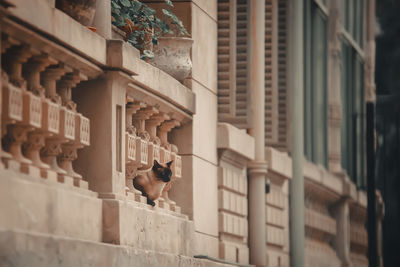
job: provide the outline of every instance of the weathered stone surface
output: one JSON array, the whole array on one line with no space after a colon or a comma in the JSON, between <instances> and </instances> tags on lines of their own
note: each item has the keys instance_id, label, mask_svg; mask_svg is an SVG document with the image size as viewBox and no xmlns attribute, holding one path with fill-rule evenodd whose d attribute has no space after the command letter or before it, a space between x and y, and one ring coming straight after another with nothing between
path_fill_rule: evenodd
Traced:
<instances>
[{"instance_id":1,"label":"weathered stone surface","mask_svg":"<svg viewBox=\"0 0 400 267\"><path fill-rule=\"evenodd\" d=\"M195 105L195 97L192 91L185 86L166 73L155 67L149 64L138 58L134 58L130 60L136 60L138 63L128 63L131 64L137 64L139 70L138 75L133 77L133 80L139 85L147 89L166 100L173 103L177 106L181 108L190 114L195 113L196 106Z\"/></svg>"},{"instance_id":2,"label":"weathered stone surface","mask_svg":"<svg viewBox=\"0 0 400 267\"><path fill-rule=\"evenodd\" d=\"M71 47L101 64L106 64L106 40L99 35L91 31L61 11L49 5L47 0L34 0L30 1L20 0L12 0L11 2L17 7L11 10L13 15L56 38L65 44ZM39 15L32 15L34 14L41 14Z\"/></svg>"},{"instance_id":3,"label":"weathered stone surface","mask_svg":"<svg viewBox=\"0 0 400 267\"><path fill-rule=\"evenodd\" d=\"M50 235L42 235L10 230L8 231L0 231L0 266L5 267L23 267L27 266L34 267L52 266L63 267L128 267L132 266L165 267L227 267L233 265L222 264L207 260L197 259L191 257L138 249L126 246L119 246L96 242L92 242L76 239L62 238Z\"/></svg>"},{"instance_id":4,"label":"weathered stone surface","mask_svg":"<svg viewBox=\"0 0 400 267\"><path fill-rule=\"evenodd\" d=\"M194 234L194 255L207 255L215 258L219 258L219 245L218 237L212 236L199 232L196 231Z\"/></svg>"},{"instance_id":5,"label":"weathered stone surface","mask_svg":"<svg viewBox=\"0 0 400 267\"><path fill-rule=\"evenodd\" d=\"M214 20L196 4L192 3L192 37L195 41L192 48L192 60L193 64L192 75L193 79L197 81L216 94L217 92L217 22ZM213 39L209 37L213 35Z\"/></svg>"},{"instance_id":6,"label":"weathered stone surface","mask_svg":"<svg viewBox=\"0 0 400 267\"><path fill-rule=\"evenodd\" d=\"M71 186L67 187L60 183L51 182L41 178L36 178L6 170L0 170L0 229L15 229L40 233L53 234L86 240L101 241L102 227L101 216L102 206L101 201L95 197L79 193L82 189Z\"/></svg>"},{"instance_id":7,"label":"weathered stone surface","mask_svg":"<svg viewBox=\"0 0 400 267\"><path fill-rule=\"evenodd\" d=\"M160 208L152 207L129 201L111 200L103 200L103 241L109 243L131 246L136 248L152 250L160 252L172 253L178 255L193 255L193 247L194 233L193 222L188 220L187 217L179 214L169 214Z\"/></svg>"}]
</instances>

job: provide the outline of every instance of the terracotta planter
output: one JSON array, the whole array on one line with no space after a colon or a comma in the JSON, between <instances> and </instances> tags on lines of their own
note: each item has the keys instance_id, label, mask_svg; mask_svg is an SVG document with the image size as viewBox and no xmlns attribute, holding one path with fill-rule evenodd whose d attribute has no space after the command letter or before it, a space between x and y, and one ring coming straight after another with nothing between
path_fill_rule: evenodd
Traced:
<instances>
[{"instance_id":1,"label":"terracotta planter","mask_svg":"<svg viewBox=\"0 0 400 267\"><path fill-rule=\"evenodd\" d=\"M97 0L56 0L56 7L64 12L82 24L86 26L90 26L92 25L95 13L96 5Z\"/></svg>"},{"instance_id":2,"label":"terracotta planter","mask_svg":"<svg viewBox=\"0 0 400 267\"><path fill-rule=\"evenodd\" d=\"M193 39L189 38L181 37L162 37L158 39L158 45L154 46L154 58L150 60L150 63L155 66L169 74L176 79L181 82L191 74L192 67L192 63L190 57L190 50L193 43Z\"/></svg>"}]
</instances>

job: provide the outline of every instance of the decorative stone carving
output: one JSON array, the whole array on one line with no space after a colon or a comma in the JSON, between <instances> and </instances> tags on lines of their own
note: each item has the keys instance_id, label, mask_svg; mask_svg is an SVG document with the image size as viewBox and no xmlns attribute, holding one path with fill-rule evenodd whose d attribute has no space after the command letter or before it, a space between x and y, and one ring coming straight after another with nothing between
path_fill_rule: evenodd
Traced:
<instances>
[{"instance_id":1,"label":"decorative stone carving","mask_svg":"<svg viewBox=\"0 0 400 267\"><path fill-rule=\"evenodd\" d=\"M57 65L52 65L48 67L45 71L41 73L41 82L45 88L45 93L47 98L48 98L53 102L61 105L62 103L61 97L57 94L57 90L56 83L65 73L70 72L73 70L61 62Z\"/></svg>"},{"instance_id":2,"label":"decorative stone carving","mask_svg":"<svg viewBox=\"0 0 400 267\"><path fill-rule=\"evenodd\" d=\"M59 165L62 169L66 171L67 175L76 179L80 179L83 177L82 176L74 171L72 164L73 161L77 159L77 149L80 148L80 145L74 144L63 144L62 147L62 152L58 157L58 161Z\"/></svg>"},{"instance_id":3,"label":"decorative stone carving","mask_svg":"<svg viewBox=\"0 0 400 267\"><path fill-rule=\"evenodd\" d=\"M40 158L40 150L45 144L45 137L53 134L57 134L59 130L59 111L58 106L47 99L45 99L45 90L40 83L40 73L48 66L57 62L46 55L38 55L32 57L23 67L23 72L28 82L28 90L40 99L41 111L41 127L28 134L28 143L24 146L26 155L32 162L36 166L43 170L50 168L50 166L42 162Z\"/></svg>"},{"instance_id":4,"label":"decorative stone carving","mask_svg":"<svg viewBox=\"0 0 400 267\"><path fill-rule=\"evenodd\" d=\"M87 77L75 69L73 72L70 72L64 75L61 80L57 81L57 92L61 97L63 106L65 106L70 110L76 111L76 105L77 104L72 101L72 88L74 88L78 83L82 81L87 80Z\"/></svg>"},{"instance_id":5,"label":"decorative stone carving","mask_svg":"<svg viewBox=\"0 0 400 267\"><path fill-rule=\"evenodd\" d=\"M137 128L133 124L133 115L139 110L146 107L146 104L138 101L131 101L126 104L126 163L125 172L126 186L128 191L134 194L135 200L139 202L145 202L145 198L142 196L140 191L134 188L132 180L136 177L137 173L137 169L147 163L147 141L140 138L136 135ZM146 158L145 162L141 159Z\"/></svg>"},{"instance_id":6,"label":"decorative stone carving","mask_svg":"<svg viewBox=\"0 0 400 267\"><path fill-rule=\"evenodd\" d=\"M15 160L21 163L29 164L33 163L31 161L23 156L21 147L23 143L27 141L27 133L29 128L25 126L14 124L15 125L10 125L8 126L6 139L8 144L9 144L8 150L11 154L14 160Z\"/></svg>"},{"instance_id":7,"label":"decorative stone carving","mask_svg":"<svg viewBox=\"0 0 400 267\"><path fill-rule=\"evenodd\" d=\"M76 70L75 70L64 75L56 84L57 88L57 92L61 97L62 105L67 108L61 110L60 131L63 136L67 139L66 143L62 144L62 152L58 156L58 163L61 168L66 171L67 175L73 177L76 186L78 186L82 180L82 176L74 171L72 163L77 157L77 149L81 148L90 144L90 121L81 114L76 112L76 104L72 100L72 90L77 84L83 80L87 80L87 77Z\"/></svg>"},{"instance_id":8,"label":"decorative stone carving","mask_svg":"<svg viewBox=\"0 0 400 267\"><path fill-rule=\"evenodd\" d=\"M168 131L169 133L172 129L177 127L180 126L180 122L176 120L170 120L162 123L158 128L157 134L160 139L161 143L161 146L165 148L166 149L171 151L171 144L168 143ZM174 151L175 153L178 151Z\"/></svg>"},{"instance_id":9,"label":"decorative stone carving","mask_svg":"<svg viewBox=\"0 0 400 267\"><path fill-rule=\"evenodd\" d=\"M150 135L146 130L146 120L147 120L154 114L159 113L158 109L157 109L153 107L150 106L142 108L135 113L133 117L133 125L136 127L137 131L137 135L141 138L147 141L150 141Z\"/></svg>"},{"instance_id":10,"label":"decorative stone carving","mask_svg":"<svg viewBox=\"0 0 400 267\"><path fill-rule=\"evenodd\" d=\"M166 120L158 127L157 134L160 140L162 148L161 153L161 162L165 163L171 161L169 160L174 160L171 169L173 174L171 181L167 183L162 192L162 198L174 211L176 208L176 203L170 199L168 193L171 188L173 183L175 182L177 177L176 174L176 160L180 161L181 159L176 157L177 147L174 145L169 144L168 139L168 133L174 128L180 126L180 122L176 120ZM178 162L178 166L181 166L181 162ZM174 147L174 151L172 151L172 147Z\"/></svg>"}]
</instances>

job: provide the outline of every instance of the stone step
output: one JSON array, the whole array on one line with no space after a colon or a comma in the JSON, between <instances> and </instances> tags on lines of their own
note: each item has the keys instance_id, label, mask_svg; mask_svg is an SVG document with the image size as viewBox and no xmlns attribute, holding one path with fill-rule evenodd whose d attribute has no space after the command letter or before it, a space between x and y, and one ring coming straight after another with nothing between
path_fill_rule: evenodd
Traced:
<instances>
[{"instance_id":1,"label":"stone step","mask_svg":"<svg viewBox=\"0 0 400 267\"><path fill-rule=\"evenodd\" d=\"M98 242L86 241L77 239L63 238L54 235L36 234L19 231L13 231L0 231L0 266L26 267L24 266L37 267L49 266L56 267L84 267L88 266L105 267L123 267L136 266L157 267L161 266L166 267L189 267L193 266L200 267L228 267L233 265L218 263L213 261L168 253L162 253L149 250L136 249L128 246L114 245Z\"/></svg>"}]
</instances>

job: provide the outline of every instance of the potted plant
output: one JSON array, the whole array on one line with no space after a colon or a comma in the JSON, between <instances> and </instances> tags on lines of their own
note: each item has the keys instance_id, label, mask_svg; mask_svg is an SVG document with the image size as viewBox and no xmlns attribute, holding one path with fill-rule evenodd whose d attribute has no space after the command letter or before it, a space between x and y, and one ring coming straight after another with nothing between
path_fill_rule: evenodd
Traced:
<instances>
[{"instance_id":1,"label":"potted plant","mask_svg":"<svg viewBox=\"0 0 400 267\"><path fill-rule=\"evenodd\" d=\"M175 78L181 81L189 75L191 70L190 50L193 40L184 36L189 35L182 22L170 9L174 4L169 0L164 0L168 8L161 8L162 18L158 17L154 9L137 0L112 0L112 23L120 29L124 31L126 35L126 41L141 51L141 58L147 61L168 73Z\"/></svg>"},{"instance_id":2,"label":"potted plant","mask_svg":"<svg viewBox=\"0 0 400 267\"><path fill-rule=\"evenodd\" d=\"M97 0L56 0L56 7L64 12L85 26L92 26L93 21L95 13L96 5Z\"/></svg>"}]
</instances>

